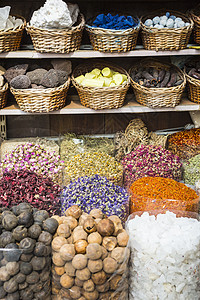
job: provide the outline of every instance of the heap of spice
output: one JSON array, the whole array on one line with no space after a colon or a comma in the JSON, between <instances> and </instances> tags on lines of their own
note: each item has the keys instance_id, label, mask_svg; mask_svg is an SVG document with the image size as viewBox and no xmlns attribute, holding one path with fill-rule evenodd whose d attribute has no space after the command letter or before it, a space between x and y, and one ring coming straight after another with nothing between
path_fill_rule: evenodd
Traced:
<instances>
[{"instance_id":1,"label":"heap of spice","mask_svg":"<svg viewBox=\"0 0 200 300\"><path fill-rule=\"evenodd\" d=\"M21 203L28 203L35 208L45 210L51 215L58 214L60 211L60 199L59 201L60 193L60 186L54 182L48 177L43 177L43 176L27 170L23 170L19 171L12 170L12 171L4 173L0 181L0 206L10 208Z\"/></svg>"},{"instance_id":2,"label":"heap of spice","mask_svg":"<svg viewBox=\"0 0 200 300\"><path fill-rule=\"evenodd\" d=\"M200 179L200 154L197 155L191 158L187 161L183 163L183 179L186 184L195 185Z\"/></svg>"},{"instance_id":3,"label":"heap of spice","mask_svg":"<svg viewBox=\"0 0 200 300\"><path fill-rule=\"evenodd\" d=\"M116 184L120 184L122 180L123 174L123 169L122 165L109 155L104 153L96 152L87 152L73 156L70 161L65 163L64 178L64 183L66 184L83 176L92 176L96 174L101 175L99 176L104 176Z\"/></svg>"},{"instance_id":4,"label":"heap of spice","mask_svg":"<svg viewBox=\"0 0 200 300\"><path fill-rule=\"evenodd\" d=\"M177 132L168 136L168 142L167 140L168 147L167 147L172 153L177 155L182 159L186 160L198 154L200 154L200 128L193 128L193 129Z\"/></svg>"},{"instance_id":5,"label":"heap of spice","mask_svg":"<svg viewBox=\"0 0 200 300\"><path fill-rule=\"evenodd\" d=\"M61 176L63 166L63 162L60 160L60 156L55 154L54 152L49 152L39 145L30 143L26 143L28 144L23 144L16 147L11 153L6 155L4 160L1 163L1 168L3 173L8 172L14 169L15 171L24 170L29 170L38 174L42 174L44 176L52 178L54 181L58 181Z\"/></svg>"},{"instance_id":6,"label":"heap of spice","mask_svg":"<svg viewBox=\"0 0 200 300\"><path fill-rule=\"evenodd\" d=\"M115 214L113 215L118 215L120 219L125 221L129 213L129 195L125 189L113 183L106 178L98 175L88 176L78 178L76 181L72 182L66 187L63 188L61 196L61 213L63 214L70 206L74 205L78 205L84 212L88 213L92 209L97 208L101 210L105 214L109 216Z\"/></svg>"},{"instance_id":7,"label":"heap of spice","mask_svg":"<svg viewBox=\"0 0 200 300\"><path fill-rule=\"evenodd\" d=\"M187 211L198 212L199 199L197 194L192 188L188 187L183 183L178 182L170 178L154 177L144 177L139 179L132 184L130 188L131 194L131 212L141 211L164 210L164 211L168 210Z\"/></svg>"},{"instance_id":8,"label":"heap of spice","mask_svg":"<svg viewBox=\"0 0 200 300\"><path fill-rule=\"evenodd\" d=\"M182 173L182 164L178 156L176 156L169 151L164 149L160 146L148 145L139 145L136 149L124 157L122 161L122 164L124 168L124 184L129 187L134 181L138 179L146 176L159 177L171 178L177 180L181 179Z\"/></svg>"},{"instance_id":9,"label":"heap of spice","mask_svg":"<svg viewBox=\"0 0 200 300\"><path fill-rule=\"evenodd\" d=\"M65 161L66 162L70 160L73 156L84 152L88 152L90 151L95 152L97 151L101 153L106 153L112 156L114 156L114 142L112 138L104 137L94 137L81 135L77 135L73 133L68 133L63 137L60 148L61 159Z\"/></svg>"}]
</instances>

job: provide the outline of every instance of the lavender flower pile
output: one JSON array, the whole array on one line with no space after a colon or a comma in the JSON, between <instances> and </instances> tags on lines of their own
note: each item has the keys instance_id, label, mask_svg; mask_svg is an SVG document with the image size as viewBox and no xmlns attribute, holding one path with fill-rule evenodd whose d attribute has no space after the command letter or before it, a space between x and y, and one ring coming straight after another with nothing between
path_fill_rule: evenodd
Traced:
<instances>
[{"instance_id":1,"label":"lavender flower pile","mask_svg":"<svg viewBox=\"0 0 200 300\"><path fill-rule=\"evenodd\" d=\"M146 176L157 177L171 178L175 180L180 180L182 175L182 164L179 157L173 154L169 151L165 149L160 146L146 145L140 145L133 151L127 155L123 158L122 163L124 170L124 182L125 186L129 187L132 183L138 179Z\"/></svg>"},{"instance_id":2,"label":"lavender flower pile","mask_svg":"<svg viewBox=\"0 0 200 300\"><path fill-rule=\"evenodd\" d=\"M61 196L61 213L63 214L70 206L74 205L78 205L84 212L89 213L92 209L96 208L102 210L102 212L109 216L112 215L116 215L123 221L125 221L128 215L129 199L129 195L125 189L112 183L107 178L97 175L92 176L86 176L78 178L77 180L72 182L66 187L64 187Z\"/></svg>"},{"instance_id":3,"label":"lavender flower pile","mask_svg":"<svg viewBox=\"0 0 200 300\"><path fill-rule=\"evenodd\" d=\"M60 159L60 156L55 154L55 152L49 152L44 149L39 145L30 143L17 146L11 153L6 155L4 160L1 163L1 170L3 173L13 170L17 171L22 170L29 170L38 174L42 174L43 176L52 178L56 182L61 174L63 163Z\"/></svg>"}]
</instances>

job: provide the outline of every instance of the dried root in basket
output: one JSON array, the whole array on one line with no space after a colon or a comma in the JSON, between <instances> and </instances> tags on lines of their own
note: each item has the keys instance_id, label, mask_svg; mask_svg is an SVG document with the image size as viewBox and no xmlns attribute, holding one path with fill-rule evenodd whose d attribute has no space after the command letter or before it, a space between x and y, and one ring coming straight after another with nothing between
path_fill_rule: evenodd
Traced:
<instances>
[{"instance_id":1,"label":"dried root in basket","mask_svg":"<svg viewBox=\"0 0 200 300\"><path fill-rule=\"evenodd\" d=\"M172 87L177 86L183 83L183 79L180 78L180 77L174 68L170 68L169 70L153 68L153 67L147 68L149 67L145 68L138 68L135 72L134 70L131 74L132 79L137 83L145 87L150 88L168 88Z\"/></svg>"}]
</instances>

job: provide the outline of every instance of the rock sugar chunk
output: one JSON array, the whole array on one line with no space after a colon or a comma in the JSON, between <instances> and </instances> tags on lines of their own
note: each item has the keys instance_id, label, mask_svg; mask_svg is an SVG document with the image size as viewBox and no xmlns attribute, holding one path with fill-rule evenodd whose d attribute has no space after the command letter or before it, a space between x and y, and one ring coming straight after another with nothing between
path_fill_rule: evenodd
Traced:
<instances>
[{"instance_id":1,"label":"rock sugar chunk","mask_svg":"<svg viewBox=\"0 0 200 300\"><path fill-rule=\"evenodd\" d=\"M32 71L26 73L28 74L26 74L29 78L32 84L34 84L39 85L42 80L44 76L48 71L44 69L40 68L34 70Z\"/></svg>"},{"instance_id":2,"label":"rock sugar chunk","mask_svg":"<svg viewBox=\"0 0 200 300\"><path fill-rule=\"evenodd\" d=\"M20 75L16 77L11 80L10 83L11 87L12 87L16 89L26 89L30 87L31 86L31 82L28 76L24 75Z\"/></svg>"},{"instance_id":3,"label":"rock sugar chunk","mask_svg":"<svg viewBox=\"0 0 200 300\"><path fill-rule=\"evenodd\" d=\"M20 64L22 65L17 65L13 67L10 67L4 74L4 76L9 83L10 83L11 80L17 76L21 75L25 75L26 72L28 67L28 64Z\"/></svg>"}]
</instances>

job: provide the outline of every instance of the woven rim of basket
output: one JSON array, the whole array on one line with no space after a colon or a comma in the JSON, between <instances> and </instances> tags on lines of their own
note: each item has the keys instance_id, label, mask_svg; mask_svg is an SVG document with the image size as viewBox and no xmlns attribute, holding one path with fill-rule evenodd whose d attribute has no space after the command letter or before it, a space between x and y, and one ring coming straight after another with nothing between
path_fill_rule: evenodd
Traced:
<instances>
[{"instance_id":1,"label":"woven rim of basket","mask_svg":"<svg viewBox=\"0 0 200 300\"><path fill-rule=\"evenodd\" d=\"M9 88L8 83L5 83L1 89L0 87L0 92L6 92L4 91L8 90L8 86Z\"/></svg>"},{"instance_id":2,"label":"woven rim of basket","mask_svg":"<svg viewBox=\"0 0 200 300\"><path fill-rule=\"evenodd\" d=\"M137 17L131 17L135 20L138 21L138 25L135 27L130 28L122 30L106 29L99 27L94 27L90 25L92 23L92 19L93 20L97 17L93 17L87 21L90 23L90 24L85 24L85 29L89 32L95 33L96 34L119 35L128 35L133 33L139 31L141 26L141 22L139 18Z\"/></svg>"},{"instance_id":3,"label":"woven rim of basket","mask_svg":"<svg viewBox=\"0 0 200 300\"><path fill-rule=\"evenodd\" d=\"M186 73L186 69L184 67L184 72L187 80L189 83L198 87L200 87L200 80L194 78Z\"/></svg>"},{"instance_id":4,"label":"woven rim of basket","mask_svg":"<svg viewBox=\"0 0 200 300\"><path fill-rule=\"evenodd\" d=\"M1 30L0 31L0 35L8 35L17 33L21 31L25 28L26 24L26 21L24 17L17 15L11 15L18 18L20 18L23 22L23 24L19 26L14 29L10 29L5 31Z\"/></svg>"},{"instance_id":5,"label":"woven rim of basket","mask_svg":"<svg viewBox=\"0 0 200 300\"><path fill-rule=\"evenodd\" d=\"M19 94L27 95L27 94L31 96L32 94L34 97L34 93L37 97L38 93L40 95L48 95L54 92L57 92L62 91L62 90L67 88L70 84L70 75L67 80L64 84L54 88L36 89L32 88L26 89L16 89L12 87L10 87L11 92L14 94L21 93Z\"/></svg>"},{"instance_id":6,"label":"woven rim of basket","mask_svg":"<svg viewBox=\"0 0 200 300\"><path fill-rule=\"evenodd\" d=\"M135 89L151 94L156 94L165 93L167 94L171 92L177 92L185 87L186 83L186 77L183 71L174 65L169 63L162 63L154 59L149 59L147 58L132 66L129 70L129 74L131 81L131 83ZM149 88L142 86L134 81L131 76L131 74L133 70L139 68L137 67L142 67L147 66L148 64L148 67L154 67L168 69L172 68L177 71L178 75L183 79L183 83L175 87L153 88L151 87Z\"/></svg>"},{"instance_id":7,"label":"woven rim of basket","mask_svg":"<svg viewBox=\"0 0 200 300\"><path fill-rule=\"evenodd\" d=\"M73 33L76 31L82 31L85 25L85 19L83 15L83 14L80 13L78 17L78 25L72 27L67 29L45 29L32 26L28 23L26 26L26 29L28 33L37 33L35 32L42 34L48 33L48 34L53 36L56 35L64 35L68 34Z\"/></svg>"},{"instance_id":8,"label":"woven rim of basket","mask_svg":"<svg viewBox=\"0 0 200 300\"><path fill-rule=\"evenodd\" d=\"M94 91L94 92L97 91L101 90L102 91L116 91L122 89L120 88L125 88L129 86L130 84L130 77L127 71L121 67L117 65L107 62L96 61L94 62L83 64L78 65L74 70L71 77L73 85L77 88L80 89L84 89L82 90L88 89ZM75 77L79 76L82 74L83 75L89 71L90 70L94 70L92 69L97 68L101 69L105 67L108 67L113 70L124 74L127 76L127 81L124 83L120 85L112 87L90 87L84 86L76 82ZM79 74L76 73L80 72L79 73Z\"/></svg>"},{"instance_id":9,"label":"woven rim of basket","mask_svg":"<svg viewBox=\"0 0 200 300\"><path fill-rule=\"evenodd\" d=\"M174 14L175 16L180 17L185 21L189 22L190 24L190 25L182 27L183 28L164 28L160 29L146 26L144 23L146 20L147 19L155 17L157 15L165 14L166 13L166 9L165 11L161 10L157 10L155 11L150 13L150 14L143 16L142 15L141 22L141 29L144 31L154 33L181 33L184 31L188 31L193 29L194 23L191 17L176 11L171 10L167 10L171 13L169 14Z\"/></svg>"},{"instance_id":10,"label":"woven rim of basket","mask_svg":"<svg viewBox=\"0 0 200 300\"><path fill-rule=\"evenodd\" d=\"M200 24L200 4L196 9L192 9L189 13L194 22L198 24L199 26Z\"/></svg>"}]
</instances>

